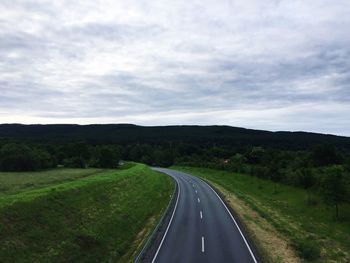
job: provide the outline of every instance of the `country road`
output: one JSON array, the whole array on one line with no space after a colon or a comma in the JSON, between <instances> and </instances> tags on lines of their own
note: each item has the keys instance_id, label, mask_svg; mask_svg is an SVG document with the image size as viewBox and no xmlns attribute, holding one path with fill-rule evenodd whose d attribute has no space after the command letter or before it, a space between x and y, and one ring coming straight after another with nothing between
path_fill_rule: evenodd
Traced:
<instances>
[{"instance_id":1,"label":"country road","mask_svg":"<svg viewBox=\"0 0 350 263\"><path fill-rule=\"evenodd\" d=\"M235 262L239 263L252 262L258 262L244 235L227 208L215 191L205 182L198 178L184 173L168 169L155 168L155 170L165 173L174 178L178 184L179 189L175 207L171 218L169 224L152 262L167 263L189 262L194 263L198 262L202 263L209 262L216 263L225 262Z\"/></svg>"}]
</instances>

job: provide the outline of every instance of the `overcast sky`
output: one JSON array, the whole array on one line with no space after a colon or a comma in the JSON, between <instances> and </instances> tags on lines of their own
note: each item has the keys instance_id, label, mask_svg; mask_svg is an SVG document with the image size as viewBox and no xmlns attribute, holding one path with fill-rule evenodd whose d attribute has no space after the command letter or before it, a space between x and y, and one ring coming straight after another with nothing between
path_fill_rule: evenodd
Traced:
<instances>
[{"instance_id":1,"label":"overcast sky","mask_svg":"<svg viewBox=\"0 0 350 263\"><path fill-rule=\"evenodd\" d=\"M0 123L132 123L145 125L192 124L208 125L219 124L270 130L301 130L346 135L350 135L350 0L342 0L154 0L76 0L58 1L0 0Z\"/></svg>"}]
</instances>

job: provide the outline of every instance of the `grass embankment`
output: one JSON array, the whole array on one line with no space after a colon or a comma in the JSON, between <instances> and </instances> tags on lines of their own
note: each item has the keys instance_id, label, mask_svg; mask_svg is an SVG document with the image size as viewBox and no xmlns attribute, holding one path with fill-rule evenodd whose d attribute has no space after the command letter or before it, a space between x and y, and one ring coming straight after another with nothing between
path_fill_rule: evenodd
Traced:
<instances>
[{"instance_id":1,"label":"grass embankment","mask_svg":"<svg viewBox=\"0 0 350 263\"><path fill-rule=\"evenodd\" d=\"M168 203L174 187L170 178L154 171L143 165L136 165L128 169L100 172L91 176L84 175L76 170L79 175L70 177L66 174L67 179L85 176L86 177L72 181L27 191L20 187L22 191L12 194L10 189L6 189L10 194L0 194L0 262L119 262L131 261L140 248L144 240L164 211ZM39 186L35 182L41 181L41 173L37 173L37 181L34 172L32 184ZM44 173L52 173L52 178L56 177L56 170ZM18 189L15 183L12 189ZM13 176L23 176L14 173ZM50 184L51 179L44 184ZM20 186L22 180L18 179Z\"/></svg>"},{"instance_id":2,"label":"grass embankment","mask_svg":"<svg viewBox=\"0 0 350 263\"><path fill-rule=\"evenodd\" d=\"M324 205L316 194L309 195L305 190L284 185L276 185L272 182L247 175L202 168L184 167L172 167L175 169L190 173L208 180L218 187L232 207L239 215L246 226L251 237L255 240L266 261L275 262L350 262L350 205L341 206L341 211L343 219L339 221L334 221L334 209Z\"/></svg>"}]
</instances>

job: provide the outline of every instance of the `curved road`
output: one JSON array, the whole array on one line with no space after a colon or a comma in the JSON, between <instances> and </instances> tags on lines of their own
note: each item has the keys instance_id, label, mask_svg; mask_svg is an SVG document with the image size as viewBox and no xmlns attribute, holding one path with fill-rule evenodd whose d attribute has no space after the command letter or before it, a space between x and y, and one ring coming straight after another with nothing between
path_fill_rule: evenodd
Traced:
<instances>
[{"instance_id":1,"label":"curved road","mask_svg":"<svg viewBox=\"0 0 350 263\"><path fill-rule=\"evenodd\" d=\"M175 207L169 224L152 262L169 263L175 262L206 263L204 262L226 263L230 262L249 263L257 261L242 232L229 211L218 195L207 183L200 179L191 175L169 169L155 168L155 170L162 172L171 176L177 181L179 189Z\"/></svg>"}]
</instances>

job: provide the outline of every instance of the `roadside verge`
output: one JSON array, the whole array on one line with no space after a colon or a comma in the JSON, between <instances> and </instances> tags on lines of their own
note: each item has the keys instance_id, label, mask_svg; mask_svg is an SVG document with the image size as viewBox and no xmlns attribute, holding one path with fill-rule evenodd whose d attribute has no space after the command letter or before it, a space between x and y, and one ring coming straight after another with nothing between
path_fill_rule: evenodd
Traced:
<instances>
[{"instance_id":1,"label":"roadside verge","mask_svg":"<svg viewBox=\"0 0 350 263\"><path fill-rule=\"evenodd\" d=\"M296 252L293 248L288 239L287 239L276 230L267 220L262 217L247 204L241 200L234 194L223 187L216 184L208 180L201 179L209 184L217 193L222 199L236 220L239 226L246 235L248 242L255 254L259 258L258 262L279 263L279 262L292 263L300 263L301 261Z\"/></svg>"}]
</instances>

